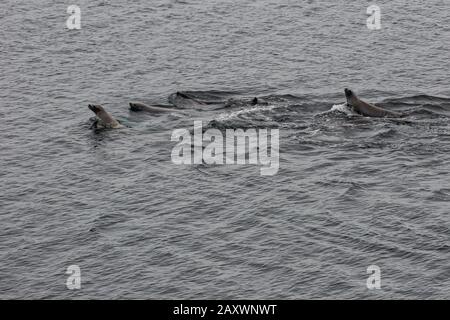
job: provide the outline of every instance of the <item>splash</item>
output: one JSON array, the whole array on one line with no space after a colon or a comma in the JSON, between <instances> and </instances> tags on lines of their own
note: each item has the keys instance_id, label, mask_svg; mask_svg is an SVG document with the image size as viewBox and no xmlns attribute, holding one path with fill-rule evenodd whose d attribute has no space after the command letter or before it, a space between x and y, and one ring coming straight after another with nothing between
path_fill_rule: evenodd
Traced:
<instances>
[{"instance_id":1,"label":"splash","mask_svg":"<svg viewBox=\"0 0 450 320\"><path fill-rule=\"evenodd\" d=\"M339 104L333 105L330 111L335 111L343 113L350 116L353 115L355 115L355 113L347 103L341 103L343 104Z\"/></svg>"}]
</instances>

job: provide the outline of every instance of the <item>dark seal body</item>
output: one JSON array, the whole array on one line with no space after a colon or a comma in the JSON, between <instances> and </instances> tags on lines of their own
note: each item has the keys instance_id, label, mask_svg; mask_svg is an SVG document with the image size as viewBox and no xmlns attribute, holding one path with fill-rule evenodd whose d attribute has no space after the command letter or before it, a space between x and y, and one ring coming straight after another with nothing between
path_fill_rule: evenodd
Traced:
<instances>
[{"instance_id":1,"label":"dark seal body","mask_svg":"<svg viewBox=\"0 0 450 320\"><path fill-rule=\"evenodd\" d=\"M394 118L403 116L402 114L395 112L386 110L371 104L365 102L361 100L350 90L346 88L345 93L348 105L353 108L355 112L361 115L369 117L390 117Z\"/></svg>"},{"instance_id":2,"label":"dark seal body","mask_svg":"<svg viewBox=\"0 0 450 320\"><path fill-rule=\"evenodd\" d=\"M88 106L90 110L94 112L96 114L97 120L94 124L95 128L100 129L108 128L109 129L113 129L122 128L123 126L110 114L106 111L104 109L101 105L97 105L89 104Z\"/></svg>"},{"instance_id":3,"label":"dark seal body","mask_svg":"<svg viewBox=\"0 0 450 320\"><path fill-rule=\"evenodd\" d=\"M149 106L139 102L131 102L129 103L130 109L131 111L138 112L158 113L164 113L173 111L173 109L169 108L162 107L156 106Z\"/></svg>"}]
</instances>

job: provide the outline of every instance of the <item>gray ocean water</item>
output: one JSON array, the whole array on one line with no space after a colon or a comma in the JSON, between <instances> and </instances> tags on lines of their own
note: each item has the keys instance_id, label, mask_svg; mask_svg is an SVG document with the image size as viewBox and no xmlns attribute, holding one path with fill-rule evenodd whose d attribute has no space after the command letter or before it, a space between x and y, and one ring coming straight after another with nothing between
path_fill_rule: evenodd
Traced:
<instances>
[{"instance_id":1,"label":"gray ocean water","mask_svg":"<svg viewBox=\"0 0 450 320\"><path fill-rule=\"evenodd\" d=\"M45 299L173 299L265 299L355 298L368 299L450 299L450 254L449 221L450 185L450 1L340 1L249 0L55 1L4 1L0 2L0 148L0 298ZM174 165L171 160L173 129L192 128L194 119L218 128L278 128L280 132L280 169L275 176L261 176L258 165ZM228 108L191 108L158 116L129 112L128 101L167 105L168 96L180 90L201 98L244 101ZM400 121L350 116L331 108L344 102L344 87L353 88L361 98L407 115ZM88 103L100 103L128 127L118 130L92 131ZM81 30L66 29L67 7L73 3L81 7ZM381 6L381 30L368 30L366 8L373 3ZM73 264L81 268L81 290L66 289L66 269ZM381 289L368 290L366 267L376 264L381 270ZM245 101L255 96L265 98L270 107L249 106Z\"/></svg>"}]
</instances>

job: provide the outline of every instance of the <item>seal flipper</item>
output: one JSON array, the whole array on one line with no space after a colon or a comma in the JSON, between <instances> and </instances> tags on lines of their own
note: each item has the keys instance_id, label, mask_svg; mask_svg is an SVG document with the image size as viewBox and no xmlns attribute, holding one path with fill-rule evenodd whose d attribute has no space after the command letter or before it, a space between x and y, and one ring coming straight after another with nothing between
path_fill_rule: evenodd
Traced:
<instances>
[{"instance_id":1,"label":"seal flipper","mask_svg":"<svg viewBox=\"0 0 450 320\"><path fill-rule=\"evenodd\" d=\"M90 129L97 129L98 122L99 122L98 118L96 118L90 126L89 130Z\"/></svg>"},{"instance_id":2,"label":"seal flipper","mask_svg":"<svg viewBox=\"0 0 450 320\"><path fill-rule=\"evenodd\" d=\"M185 93L177 91L176 94L177 95L181 97L187 99L189 99L196 100Z\"/></svg>"}]
</instances>

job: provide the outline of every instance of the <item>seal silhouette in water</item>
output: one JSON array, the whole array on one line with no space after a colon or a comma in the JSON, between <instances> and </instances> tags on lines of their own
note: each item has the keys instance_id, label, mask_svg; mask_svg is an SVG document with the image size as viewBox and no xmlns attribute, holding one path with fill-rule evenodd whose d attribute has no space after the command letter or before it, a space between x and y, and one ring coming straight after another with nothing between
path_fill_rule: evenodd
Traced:
<instances>
[{"instance_id":1,"label":"seal silhouette in water","mask_svg":"<svg viewBox=\"0 0 450 320\"><path fill-rule=\"evenodd\" d=\"M106 128L111 129L122 128L123 126L114 118L107 112L104 109L101 105L97 105L89 104L88 106L90 110L94 112L96 115L96 119L92 126L93 128L100 129Z\"/></svg>"},{"instance_id":2,"label":"seal silhouette in water","mask_svg":"<svg viewBox=\"0 0 450 320\"><path fill-rule=\"evenodd\" d=\"M256 97L255 97L251 100L250 104L253 105L268 105L268 102L263 99Z\"/></svg>"},{"instance_id":3,"label":"seal silhouette in water","mask_svg":"<svg viewBox=\"0 0 450 320\"><path fill-rule=\"evenodd\" d=\"M149 106L139 102L130 102L129 105L131 111L138 112L158 113L170 112L174 110L170 108L159 107L157 106Z\"/></svg>"},{"instance_id":4,"label":"seal silhouette in water","mask_svg":"<svg viewBox=\"0 0 450 320\"><path fill-rule=\"evenodd\" d=\"M188 108L192 107L201 106L207 104L204 102L199 100L191 94L186 93L182 92L178 92L171 94L168 99L171 104L178 108L184 108L188 107Z\"/></svg>"},{"instance_id":5,"label":"seal silhouette in water","mask_svg":"<svg viewBox=\"0 0 450 320\"><path fill-rule=\"evenodd\" d=\"M365 102L361 100L354 94L352 90L345 88L345 95L347 100L347 104L352 107L355 112L361 115L369 117L402 117L403 115L399 113L386 110L381 108Z\"/></svg>"}]
</instances>

